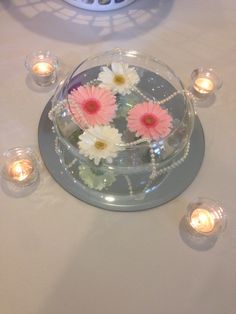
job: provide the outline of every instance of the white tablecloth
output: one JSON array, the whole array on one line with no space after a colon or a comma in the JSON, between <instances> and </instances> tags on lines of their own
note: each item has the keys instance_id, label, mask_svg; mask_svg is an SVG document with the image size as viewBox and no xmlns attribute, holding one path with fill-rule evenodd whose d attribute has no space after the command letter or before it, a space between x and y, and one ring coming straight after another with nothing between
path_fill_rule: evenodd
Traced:
<instances>
[{"instance_id":1,"label":"white tablecloth","mask_svg":"<svg viewBox=\"0 0 236 314\"><path fill-rule=\"evenodd\" d=\"M134 213L111 212L93 207L71 196L57 184L46 170L42 171L40 184L34 192L26 197L16 198L0 190L0 313L5 314L105 314L236 314L236 269L235 265L236 251L235 209L236 197L236 166L235 124L236 106L235 81L236 61L236 2L232 0L139 0L125 9L107 13L98 13L80 10L59 0L2 0L0 4L0 36L1 40L0 59L1 80L0 89L0 149L1 153L12 147L31 145L37 149L37 128L41 113L54 90L49 88L41 89L34 86L28 77L24 65L26 55L33 50L48 49L55 52L61 61L61 76L89 55L118 47L141 51L155 56L170 66L188 86L192 70L200 66L211 66L219 73L224 82L222 89L216 94L215 102L210 106L196 108L204 129L206 144L206 151L203 164L197 177L184 193L172 201L155 209ZM187 242L181 234L181 221L188 203L197 196L205 196L220 201L227 211L228 226L215 243L207 247L195 247Z\"/></svg>"}]
</instances>

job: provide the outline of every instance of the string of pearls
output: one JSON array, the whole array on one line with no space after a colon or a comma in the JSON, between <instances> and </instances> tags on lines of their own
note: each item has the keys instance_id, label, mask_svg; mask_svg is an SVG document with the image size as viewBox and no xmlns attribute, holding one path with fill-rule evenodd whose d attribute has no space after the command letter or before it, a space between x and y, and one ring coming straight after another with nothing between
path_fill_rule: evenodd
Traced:
<instances>
[{"instance_id":1,"label":"string of pearls","mask_svg":"<svg viewBox=\"0 0 236 314\"><path fill-rule=\"evenodd\" d=\"M67 167L69 169L75 165L78 160L79 159L74 158L71 162L71 163L68 164Z\"/></svg>"},{"instance_id":2,"label":"string of pearls","mask_svg":"<svg viewBox=\"0 0 236 314\"><path fill-rule=\"evenodd\" d=\"M132 185L130 178L126 175L124 176L127 182L129 193L130 196L134 195L133 194L133 190Z\"/></svg>"},{"instance_id":3,"label":"string of pearls","mask_svg":"<svg viewBox=\"0 0 236 314\"><path fill-rule=\"evenodd\" d=\"M169 171L170 171L179 166L184 162L188 155L190 150L190 143L189 141L185 149L184 155L178 160L171 164L171 165L159 170L156 174L158 176L159 176L168 172Z\"/></svg>"},{"instance_id":4,"label":"string of pearls","mask_svg":"<svg viewBox=\"0 0 236 314\"><path fill-rule=\"evenodd\" d=\"M163 168L158 171L154 172L152 168L152 174L151 172L150 178L148 182L144 188L143 191L144 192L149 188L152 183L154 179L160 176L165 174L179 166L185 161L189 153L190 149L190 143L189 141L185 149L184 155L178 160L173 163L169 166ZM155 177L154 175L155 173Z\"/></svg>"},{"instance_id":5,"label":"string of pearls","mask_svg":"<svg viewBox=\"0 0 236 314\"><path fill-rule=\"evenodd\" d=\"M55 151L59 157L62 153L62 151L60 147L59 137L56 137L54 143L54 147Z\"/></svg>"},{"instance_id":6,"label":"string of pearls","mask_svg":"<svg viewBox=\"0 0 236 314\"><path fill-rule=\"evenodd\" d=\"M176 96L180 94L182 94L186 92L186 90L180 90L173 93L167 97L161 100L157 100L153 97L152 99L147 96L142 92L135 86L131 89L136 92L144 99L149 102L156 102L161 105L162 104L163 104L169 101L175 97Z\"/></svg>"},{"instance_id":7,"label":"string of pearls","mask_svg":"<svg viewBox=\"0 0 236 314\"><path fill-rule=\"evenodd\" d=\"M48 115L48 117L52 122L54 117L55 117L55 113L58 112L59 112L64 109L66 104L67 104L67 101L65 100L58 102L58 104L53 107L49 112Z\"/></svg>"},{"instance_id":8,"label":"string of pearls","mask_svg":"<svg viewBox=\"0 0 236 314\"><path fill-rule=\"evenodd\" d=\"M152 168L152 172L150 176L150 179L155 179L157 176L157 170L155 158L155 153L151 144L151 142L149 142L150 152L151 162Z\"/></svg>"}]
</instances>

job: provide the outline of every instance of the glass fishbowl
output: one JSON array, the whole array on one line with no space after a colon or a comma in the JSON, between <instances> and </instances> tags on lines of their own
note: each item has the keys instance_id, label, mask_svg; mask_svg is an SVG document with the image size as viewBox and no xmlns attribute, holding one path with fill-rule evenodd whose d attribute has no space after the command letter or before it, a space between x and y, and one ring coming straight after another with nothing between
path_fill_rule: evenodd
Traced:
<instances>
[{"instance_id":1,"label":"glass fishbowl","mask_svg":"<svg viewBox=\"0 0 236 314\"><path fill-rule=\"evenodd\" d=\"M185 90L181 81L169 67L155 58L133 51L125 51L118 48L87 59L78 65L59 85L52 99L52 107L49 116L53 123L57 138L55 148L61 163L66 172L73 180L74 184L95 197L116 203L134 202L144 198L150 193L154 193L171 172L184 161L188 154L190 137L193 129L195 116L192 96Z\"/></svg>"}]
</instances>

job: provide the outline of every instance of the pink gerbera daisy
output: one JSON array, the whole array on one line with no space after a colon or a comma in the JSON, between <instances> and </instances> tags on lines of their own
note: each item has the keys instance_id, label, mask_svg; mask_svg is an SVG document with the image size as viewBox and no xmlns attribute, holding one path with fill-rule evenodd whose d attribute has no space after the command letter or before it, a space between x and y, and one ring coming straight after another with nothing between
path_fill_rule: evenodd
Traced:
<instances>
[{"instance_id":1,"label":"pink gerbera daisy","mask_svg":"<svg viewBox=\"0 0 236 314\"><path fill-rule=\"evenodd\" d=\"M144 102L136 105L129 111L128 116L128 126L129 130L136 133L136 136L140 136L147 139L153 139L158 140L167 136L170 132L172 124L172 117L168 114L167 110L161 108L159 104L157 104L150 102Z\"/></svg>"},{"instance_id":2,"label":"pink gerbera daisy","mask_svg":"<svg viewBox=\"0 0 236 314\"><path fill-rule=\"evenodd\" d=\"M99 87L85 85L72 90L68 96L69 102L69 107L73 117L75 121L82 127L86 126L86 123L88 126L101 125L106 125L114 118L116 109L116 99L114 95L108 89Z\"/></svg>"}]
</instances>

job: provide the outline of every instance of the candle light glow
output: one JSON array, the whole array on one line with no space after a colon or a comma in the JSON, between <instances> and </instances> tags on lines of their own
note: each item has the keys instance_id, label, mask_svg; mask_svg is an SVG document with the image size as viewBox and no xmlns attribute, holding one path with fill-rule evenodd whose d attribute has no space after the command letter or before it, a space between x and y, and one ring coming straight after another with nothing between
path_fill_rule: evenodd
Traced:
<instances>
[{"instance_id":1,"label":"candle light glow","mask_svg":"<svg viewBox=\"0 0 236 314\"><path fill-rule=\"evenodd\" d=\"M14 161L9 165L8 172L9 176L13 179L12 180L17 182L21 182L28 179L32 173L33 171L33 166L31 161L27 159L22 159L20 160Z\"/></svg>"},{"instance_id":2,"label":"candle light glow","mask_svg":"<svg viewBox=\"0 0 236 314\"><path fill-rule=\"evenodd\" d=\"M32 68L32 70L36 75L43 76L48 76L52 74L54 69L53 70L53 66L49 63L45 62L40 62L36 63Z\"/></svg>"},{"instance_id":3,"label":"candle light glow","mask_svg":"<svg viewBox=\"0 0 236 314\"><path fill-rule=\"evenodd\" d=\"M207 233L212 232L215 226L215 220L213 215L208 210L200 208L196 208L192 213L190 219L190 224L194 230L195 230L200 233Z\"/></svg>"},{"instance_id":4,"label":"candle light glow","mask_svg":"<svg viewBox=\"0 0 236 314\"><path fill-rule=\"evenodd\" d=\"M206 94L211 93L214 89L214 85L212 81L208 78L197 78L194 83L194 89L201 94Z\"/></svg>"}]
</instances>

